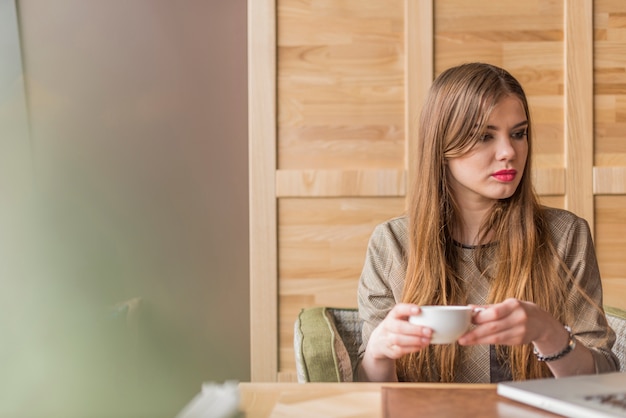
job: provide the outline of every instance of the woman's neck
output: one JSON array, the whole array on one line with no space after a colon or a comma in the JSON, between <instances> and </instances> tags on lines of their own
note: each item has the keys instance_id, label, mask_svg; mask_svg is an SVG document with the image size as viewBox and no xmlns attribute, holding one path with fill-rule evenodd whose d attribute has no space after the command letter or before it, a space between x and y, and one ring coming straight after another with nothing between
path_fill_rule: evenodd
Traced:
<instances>
[{"instance_id":1,"label":"woman's neck","mask_svg":"<svg viewBox=\"0 0 626 418\"><path fill-rule=\"evenodd\" d=\"M487 244L493 240L493 235L491 231L487 233L484 237L479 236L481 226L482 226L491 208L492 207L486 208L484 207L479 209L467 209L461 210L459 218L460 222L453 233L454 240L464 245L474 246Z\"/></svg>"}]
</instances>

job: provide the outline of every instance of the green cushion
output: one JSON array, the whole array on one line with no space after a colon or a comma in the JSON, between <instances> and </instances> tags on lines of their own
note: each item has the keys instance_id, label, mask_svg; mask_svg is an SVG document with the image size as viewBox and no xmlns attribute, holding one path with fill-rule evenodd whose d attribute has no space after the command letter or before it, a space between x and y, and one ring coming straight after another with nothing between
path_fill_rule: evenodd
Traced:
<instances>
[{"instance_id":1,"label":"green cushion","mask_svg":"<svg viewBox=\"0 0 626 418\"><path fill-rule=\"evenodd\" d=\"M335 345L336 330L326 314L326 308L322 307L317 307L302 310L299 315L299 326L301 359L303 363L306 382L337 382L341 381L336 360Z\"/></svg>"},{"instance_id":2,"label":"green cushion","mask_svg":"<svg viewBox=\"0 0 626 418\"><path fill-rule=\"evenodd\" d=\"M358 349L361 343L361 325L357 310L350 308L340 308L315 307L301 310L295 323L294 332L294 345L296 360L296 369L299 382L344 382L353 380L353 374L352 365L358 354Z\"/></svg>"},{"instance_id":3,"label":"green cushion","mask_svg":"<svg viewBox=\"0 0 626 418\"><path fill-rule=\"evenodd\" d=\"M622 309L614 307L608 306L604 306L604 307L606 314L626 320L626 311Z\"/></svg>"}]
</instances>

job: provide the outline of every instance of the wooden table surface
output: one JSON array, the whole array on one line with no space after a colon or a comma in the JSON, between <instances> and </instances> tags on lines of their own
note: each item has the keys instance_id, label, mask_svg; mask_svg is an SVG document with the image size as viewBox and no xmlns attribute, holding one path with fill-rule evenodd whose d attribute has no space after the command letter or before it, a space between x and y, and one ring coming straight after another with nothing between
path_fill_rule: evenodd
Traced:
<instances>
[{"instance_id":1,"label":"wooden table surface","mask_svg":"<svg viewBox=\"0 0 626 418\"><path fill-rule=\"evenodd\" d=\"M394 418L404 416L453 417L478 416L482 418L499 417L554 417L558 416L499 396L496 392L496 385L466 384L457 384L401 383L395 384L381 383L239 383L241 413L245 418L316 417L385 418L383 407L383 391L392 405L397 405L401 399L404 403L400 410L386 411L388 415L392 412Z\"/></svg>"}]
</instances>

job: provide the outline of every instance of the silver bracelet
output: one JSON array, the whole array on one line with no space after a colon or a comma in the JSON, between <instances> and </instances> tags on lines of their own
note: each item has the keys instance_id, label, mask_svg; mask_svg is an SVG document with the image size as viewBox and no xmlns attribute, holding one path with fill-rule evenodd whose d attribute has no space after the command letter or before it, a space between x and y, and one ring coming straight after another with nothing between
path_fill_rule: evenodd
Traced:
<instances>
[{"instance_id":1,"label":"silver bracelet","mask_svg":"<svg viewBox=\"0 0 626 418\"><path fill-rule=\"evenodd\" d=\"M569 335L568 344L563 350L558 353L548 356L544 356L538 352L537 348L534 346L533 352L536 357L538 361L545 362L549 362L557 360L563 357L572 351L576 346L576 340L573 335L570 327L566 325L564 327L567 331Z\"/></svg>"}]
</instances>

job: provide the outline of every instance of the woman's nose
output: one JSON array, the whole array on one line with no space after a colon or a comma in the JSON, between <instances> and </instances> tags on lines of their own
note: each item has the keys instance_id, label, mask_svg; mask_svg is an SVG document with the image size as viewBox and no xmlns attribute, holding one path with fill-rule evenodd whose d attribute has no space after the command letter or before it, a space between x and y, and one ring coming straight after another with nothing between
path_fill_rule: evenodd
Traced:
<instances>
[{"instance_id":1,"label":"woman's nose","mask_svg":"<svg viewBox=\"0 0 626 418\"><path fill-rule=\"evenodd\" d=\"M500 135L497 142L496 158L500 160L501 159L505 159L509 160L514 158L516 153L515 149L513 145L512 139L504 135Z\"/></svg>"}]
</instances>

